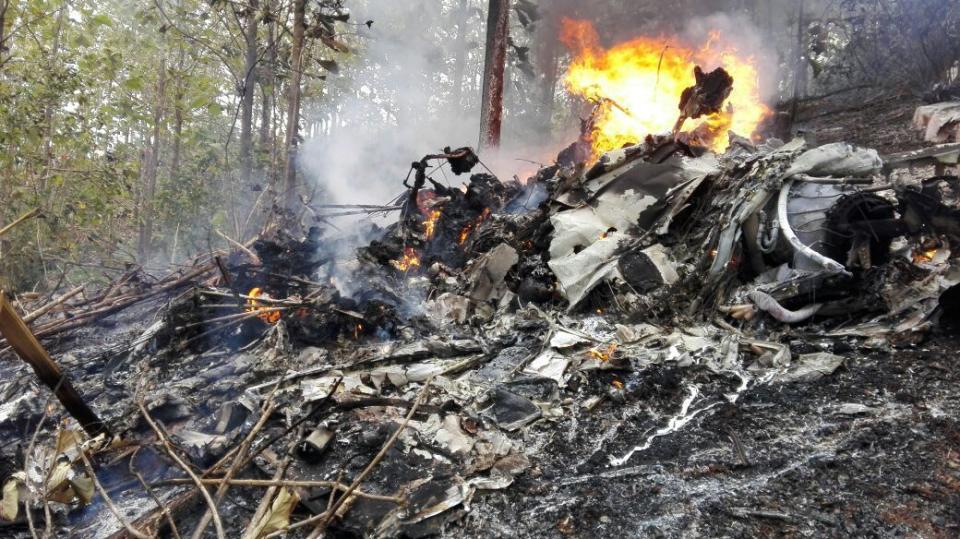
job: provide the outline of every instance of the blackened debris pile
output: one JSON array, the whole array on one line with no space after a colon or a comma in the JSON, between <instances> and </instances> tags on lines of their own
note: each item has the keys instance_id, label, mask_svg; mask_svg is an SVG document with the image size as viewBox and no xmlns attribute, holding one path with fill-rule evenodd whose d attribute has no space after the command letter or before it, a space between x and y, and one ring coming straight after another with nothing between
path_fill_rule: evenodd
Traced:
<instances>
[{"instance_id":1,"label":"blackened debris pile","mask_svg":"<svg viewBox=\"0 0 960 539\"><path fill-rule=\"evenodd\" d=\"M506 182L478 169L481 160L468 147L429 155L413 164L398 219L356 249L343 249L332 230L316 228L301 238L279 233L211 268L213 277L150 309L161 315L114 327L109 348L87 335L77 335L69 353L89 366L76 381L124 442L89 441L68 421L59 435L22 449L2 449L12 487L3 489L5 504L42 516L44 472L61 470L60 496L46 498L57 526L84 537L123 534L123 525L85 494L90 473L75 456L83 450L130 526L151 531L176 522L182 534L197 527L207 506L188 473L169 456L172 451L225 494L215 509L227 536L263 537L287 527L375 536L422 536L460 529L492 531L463 516L497 507L482 491L541 493L552 504L570 504L561 489L637 473L662 474L676 440L710 422L729 423L746 401L757 407L796 384L815 386L869 351L921 342L942 318L957 317L960 233L957 177L941 175L917 181L890 173L890 159L848 143L809 147L802 141L739 142L721 156L665 133L605 154L595 161L564 164L577 154L570 150L525 182ZM0 409L0 425L7 434L40 418L36 388ZM706 108L726 83L715 73L700 76L690 98ZM431 180L431 166L448 166L455 174L471 174L463 190ZM752 475L755 457L739 442L728 468ZM863 418L874 412L846 402L836 412ZM792 465L773 458L774 475Z\"/></svg>"}]
</instances>

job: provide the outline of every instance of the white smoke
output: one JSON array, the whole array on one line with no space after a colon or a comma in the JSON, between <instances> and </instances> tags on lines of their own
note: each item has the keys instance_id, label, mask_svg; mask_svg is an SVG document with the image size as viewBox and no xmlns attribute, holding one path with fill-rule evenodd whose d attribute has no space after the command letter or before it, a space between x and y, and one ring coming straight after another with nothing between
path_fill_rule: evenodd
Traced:
<instances>
[{"instance_id":1,"label":"white smoke","mask_svg":"<svg viewBox=\"0 0 960 539\"><path fill-rule=\"evenodd\" d=\"M317 98L322 110L316 114L335 124L328 133L317 134L304 143L300 157L308 177L320 190L323 203L344 204L386 204L403 192L402 181L408 174L411 162L445 147L477 146L479 126L479 83L483 61L484 9L474 12L467 24L468 34L459 57L466 59L464 104L452 103L456 50L456 16L450 12L439 13L437 0L368 0L352 5L352 21L374 20L372 27L357 25L359 46L341 62L340 74L329 75L325 94ZM565 129L548 132L508 106L517 91L509 78L518 72L508 65L502 149L499 155L480 151L481 160L504 182L516 175L523 180L537 169L537 165L525 160L549 164L558 151L575 138L578 126L574 114ZM777 57L774 48L764 46L766 38L746 16L718 14L688 20L682 34L691 45L704 44L711 30L720 30L724 43L734 42L741 54L753 56L760 67L763 97L773 97L776 92ZM468 177L455 177L448 171L438 171L433 179L457 187ZM576 17L578 10L555 1L554 8ZM611 35L621 35L623 23L619 20L617 31L610 29ZM524 39L514 23L515 40ZM654 30L641 31L637 25L631 37ZM608 37L603 26L597 26L602 37ZM560 101L556 107L569 106Z\"/></svg>"},{"instance_id":2,"label":"white smoke","mask_svg":"<svg viewBox=\"0 0 960 539\"><path fill-rule=\"evenodd\" d=\"M328 84L339 85L340 100L326 109L336 123L328 136L324 134L305 141L301 157L307 175L325 190L325 202L341 204L385 204L402 192L402 183L412 162L429 153L436 153L446 146L475 146L478 132L478 115L471 110L455 111L441 110L436 95L450 95L452 85L447 74L453 70L447 64L455 55L452 43L436 43L427 24L428 13L435 17L436 2L421 0L371 0L353 10L353 20L374 20L371 28L360 26L361 48L346 60L341 75L330 75Z\"/></svg>"},{"instance_id":3,"label":"white smoke","mask_svg":"<svg viewBox=\"0 0 960 539\"><path fill-rule=\"evenodd\" d=\"M683 39L693 46L702 46L709 38L711 32L719 32L721 46L734 46L738 56L752 58L757 68L760 97L769 104L776 100L778 90L779 60L775 47L770 46L771 37L756 26L751 19L743 14L716 13L708 16L693 18L686 25L683 32ZM709 70L717 66L703 66Z\"/></svg>"}]
</instances>

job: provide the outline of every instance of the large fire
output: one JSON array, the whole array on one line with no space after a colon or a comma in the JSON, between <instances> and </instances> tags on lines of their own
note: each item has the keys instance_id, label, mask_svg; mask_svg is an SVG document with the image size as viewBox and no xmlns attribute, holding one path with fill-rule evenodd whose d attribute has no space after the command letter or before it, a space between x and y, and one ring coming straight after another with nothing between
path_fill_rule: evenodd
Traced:
<instances>
[{"instance_id":1,"label":"large fire","mask_svg":"<svg viewBox=\"0 0 960 539\"><path fill-rule=\"evenodd\" d=\"M639 38L605 49L600 44L598 34L590 22L564 18L561 39L574 55L564 79L566 88L572 93L602 104L594 125L592 144L595 155L641 141L648 135L672 131L679 115L678 105L682 91L695 83L694 68L698 64L706 70L721 66L733 77L734 85L723 112L698 121L714 138L708 143L714 151L724 151L728 145L728 130L746 137L752 136L760 123L771 111L760 100L757 66L753 58L741 56L734 47L723 45L719 32L711 32L708 42L699 48L691 47L675 38ZM688 120L687 129L700 127Z\"/></svg>"}]
</instances>

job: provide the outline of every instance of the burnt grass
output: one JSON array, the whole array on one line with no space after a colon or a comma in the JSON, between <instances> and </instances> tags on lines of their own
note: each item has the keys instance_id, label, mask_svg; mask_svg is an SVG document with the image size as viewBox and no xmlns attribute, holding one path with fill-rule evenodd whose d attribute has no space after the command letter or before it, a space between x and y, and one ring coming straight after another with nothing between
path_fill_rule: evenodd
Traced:
<instances>
[{"instance_id":1,"label":"burnt grass","mask_svg":"<svg viewBox=\"0 0 960 539\"><path fill-rule=\"evenodd\" d=\"M641 537L712 536L735 537L957 537L960 533L960 377L956 364L957 333L939 333L915 348L862 354L850 353L843 368L816 382L761 386L746 392L736 404L722 404L702 414L679 431L654 440L648 450L636 453L622 468L609 467L607 455L620 456L633 445L642 444L655 421L642 411L618 423L631 406L652 407L681 400L679 384L667 373L644 402L608 402L574 420L566 416L547 428L554 434L533 461L533 468L506 491L489 493L478 499L464 520L445 530L451 535L549 537L623 536ZM597 440L606 434L610 439L592 456ZM738 439L747 462L741 459L732 438Z\"/></svg>"}]
</instances>

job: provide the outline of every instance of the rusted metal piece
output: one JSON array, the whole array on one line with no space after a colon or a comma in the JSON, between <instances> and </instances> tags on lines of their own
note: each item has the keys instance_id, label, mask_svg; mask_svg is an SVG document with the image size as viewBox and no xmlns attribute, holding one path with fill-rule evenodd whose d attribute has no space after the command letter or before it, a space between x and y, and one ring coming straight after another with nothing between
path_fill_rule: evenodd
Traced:
<instances>
[{"instance_id":1,"label":"rusted metal piece","mask_svg":"<svg viewBox=\"0 0 960 539\"><path fill-rule=\"evenodd\" d=\"M9 344L24 361L32 366L39 379L56 393L57 398L88 434L95 437L101 434L110 435L109 431L93 410L89 408L80 395L65 376L59 365L55 363L8 301L5 292L0 291L0 331Z\"/></svg>"}]
</instances>

